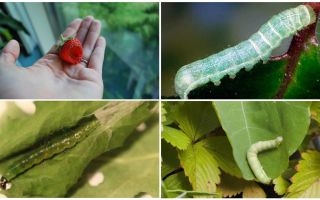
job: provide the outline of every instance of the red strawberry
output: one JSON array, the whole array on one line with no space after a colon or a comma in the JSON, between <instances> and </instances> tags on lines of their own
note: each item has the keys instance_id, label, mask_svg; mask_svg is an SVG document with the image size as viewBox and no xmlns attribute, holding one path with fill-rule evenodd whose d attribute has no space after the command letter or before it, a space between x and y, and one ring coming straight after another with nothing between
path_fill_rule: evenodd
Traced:
<instances>
[{"instance_id":1,"label":"red strawberry","mask_svg":"<svg viewBox=\"0 0 320 200\"><path fill-rule=\"evenodd\" d=\"M68 39L64 42L65 39L62 36L62 45L60 48L59 53L59 57L64 61L70 64L77 64L81 62L83 55L83 49L81 43L78 39L74 38Z\"/></svg>"}]
</instances>

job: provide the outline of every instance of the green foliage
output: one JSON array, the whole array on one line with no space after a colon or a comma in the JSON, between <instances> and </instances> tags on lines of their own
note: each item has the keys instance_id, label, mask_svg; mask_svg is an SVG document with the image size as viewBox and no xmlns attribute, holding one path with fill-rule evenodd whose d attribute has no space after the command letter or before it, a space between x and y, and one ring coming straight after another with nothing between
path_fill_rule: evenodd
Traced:
<instances>
[{"instance_id":1,"label":"green foliage","mask_svg":"<svg viewBox=\"0 0 320 200\"><path fill-rule=\"evenodd\" d=\"M32 116L25 116L5 119L6 123L2 122L0 126L5 126L7 132L1 136L9 142L3 144L3 148L5 152L1 154L5 159L0 162L0 172L3 172L13 161L24 157L28 150L35 148L35 143L47 136L53 133L58 134L55 130L59 130L63 127L67 127L75 123L85 116L93 114L99 119L100 127L90 132L89 136L74 147L63 152L50 159L46 160L30 169L13 180L11 189L3 192L6 196L13 197L64 197L73 185L74 186L82 176L84 171L93 159L108 151L121 146L139 124L149 118L156 103L148 102L36 102L36 113ZM137 153L142 156L141 151L127 152L133 158L132 154ZM151 165L149 170L157 171L156 165ZM155 183L153 178L153 183L150 188L158 187ZM157 195L154 189L150 189L150 193ZM109 177L107 171L104 171L106 177ZM28 149L20 153L20 150L27 148ZM114 161L110 161L110 165L115 164ZM142 166L136 165L140 170ZM152 159L157 159L152 154ZM124 195L134 194L129 192ZM13 133L18 130L22 132ZM147 159L150 156L146 155ZM149 150L146 152L153 152ZM113 178L117 178L110 175Z\"/></svg>"},{"instance_id":2,"label":"green foliage","mask_svg":"<svg viewBox=\"0 0 320 200\"><path fill-rule=\"evenodd\" d=\"M247 180L253 180L254 176L247 162L246 153L250 146L256 142L275 139L278 136L283 136L284 140L277 150L271 150L267 152L260 153L259 156L260 161L264 169L269 177L274 178L278 177L288 166L289 160L289 156L294 153L302 142L307 132L310 123L309 110L310 103L306 102L213 102L222 125L222 126L226 133L233 148L233 153L236 161L241 170L243 177ZM277 167L274 167L274 160L277 160Z\"/></svg>"},{"instance_id":3,"label":"green foliage","mask_svg":"<svg viewBox=\"0 0 320 200\"><path fill-rule=\"evenodd\" d=\"M254 182L250 181L246 181L226 174L222 174L221 178L222 180L221 184L219 184L219 191L220 189L223 196L224 197L233 197L241 194L242 192L242 197L245 198L265 198L266 196L265 192L263 190L259 185Z\"/></svg>"},{"instance_id":4,"label":"green foliage","mask_svg":"<svg viewBox=\"0 0 320 200\"><path fill-rule=\"evenodd\" d=\"M211 103L193 102L180 102L182 103L173 104L170 110L170 114L173 120L175 120L179 127L192 141L196 141L199 138L212 131L219 126L218 120L210 104Z\"/></svg>"},{"instance_id":5,"label":"green foliage","mask_svg":"<svg viewBox=\"0 0 320 200\"><path fill-rule=\"evenodd\" d=\"M183 172L176 173L170 176L166 177L169 173L171 173L175 170L179 170L180 164L178 158L178 154L176 150L173 146L164 141L162 141L161 146L161 154L162 158L161 171L161 178L164 179L162 183L162 197L169 197L171 198L176 197L179 195L176 193L168 193L167 190L173 190L180 189L187 191L191 190L191 186L184 174Z\"/></svg>"},{"instance_id":6,"label":"green foliage","mask_svg":"<svg viewBox=\"0 0 320 200\"><path fill-rule=\"evenodd\" d=\"M184 134L185 133L177 129L166 126L163 126L162 137L164 139L173 146L176 147L181 150L186 150L188 146L191 142L190 138Z\"/></svg>"},{"instance_id":7,"label":"green foliage","mask_svg":"<svg viewBox=\"0 0 320 200\"><path fill-rule=\"evenodd\" d=\"M163 106L165 110L165 118L172 118L172 123L165 125L171 131L165 131L162 135L162 168L163 190L162 197L238 197L251 198L258 197L262 198L287 196L302 197L320 197L318 193L319 181L318 159L320 154L316 151L309 152L313 138L308 136L311 119L320 113L320 109L315 109L316 103L308 102L221 102L216 102L165 102ZM275 138L280 135L285 139L278 148L259 153L258 157L264 170L274 181L269 185L263 185L257 182L247 162L246 153L251 144ZM296 159L301 152L303 160ZM185 136L189 138L190 143L186 142Z\"/></svg>"},{"instance_id":8,"label":"green foliage","mask_svg":"<svg viewBox=\"0 0 320 200\"><path fill-rule=\"evenodd\" d=\"M107 198L135 197L140 193L144 193L155 197L159 197L159 126L158 113L155 113L152 118L145 123L147 128L142 132L137 130L128 137L120 149L115 149L103 154L91 162L87 169L78 182L74 187L75 189L67 196L78 198L90 198L94 197ZM90 186L87 182L88 177L97 171L101 172L106 175L105 177L105 181L97 187Z\"/></svg>"},{"instance_id":9,"label":"green foliage","mask_svg":"<svg viewBox=\"0 0 320 200\"><path fill-rule=\"evenodd\" d=\"M292 186L291 184L289 188L288 187L289 193L286 197L298 198L313 198L320 197L320 153L316 151L309 151L302 154L302 160L298 162L297 168L297 172L292 178Z\"/></svg>"},{"instance_id":10,"label":"green foliage","mask_svg":"<svg viewBox=\"0 0 320 200\"><path fill-rule=\"evenodd\" d=\"M220 170L218 169L218 165L217 161L213 158L205 147L204 148L203 142L199 142L194 145L190 145L186 151L179 151L179 158L182 166L186 175L189 179L194 191L204 192L211 193L216 193L216 186L220 181Z\"/></svg>"},{"instance_id":11,"label":"green foliage","mask_svg":"<svg viewBox=\"0 0 320 200\"><path fill-rule=\"evenodd\" d=\"M29 33L22 23L19 21L6 14L0 9L0 49L2 49L6 44L6 43L12 39L13 39L13 34L17 32L18 31L22 31L26 33L26 34L30 34Z\"/></svg>"},{"instance_id":12,"label":"green foliage","mask_svg":"<svg viewBox=\"0 0 320 200\"><path fill-rule=\"evenodd\" d=\"M275 185L274 188L275 192L279 195L283 195L287 192L287 188L288 188L290 184L289 181L288 181L284 178L281 176L277 177L277 178L273 180L273 184Z\"/></svg>"}]
</instances>

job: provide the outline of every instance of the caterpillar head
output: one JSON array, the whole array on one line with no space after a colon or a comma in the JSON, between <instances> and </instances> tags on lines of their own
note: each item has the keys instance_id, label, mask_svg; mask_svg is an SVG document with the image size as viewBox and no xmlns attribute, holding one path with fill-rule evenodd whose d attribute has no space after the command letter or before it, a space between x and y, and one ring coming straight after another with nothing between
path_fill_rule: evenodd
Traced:
<instances>
[{"instance_id":1,"label":"caterpillar head","mask_svg":"<svg viewBox=\"0 0 320 200\"><path fill-rule=\"evenodd\" d=\"M193 82L197 80L197 78L192 74L190 70L186 70L188 69L188 66L184 66L186 67L182 67L177 73L175 79L175 88L176 92L181 98L185 98L185 93L187 89Z\"/></svg>"},{"instance_id":2,"label":"caterpillar head","mask_svg":"<svg viewBox=\"0 0 320 200\"><path fill-rule=\"evenodd\" d=\"M276 139L276 143L279 145L283 140L283 137L282 136L278 136Z\"/></svg>"},{"instance_id":3,"label":"caterpillar head","mask_svg":"<svg viewBox=\"0 0 320 200\"><path fill-rule=\"evenodd\" d=\"M11 187L12 186L11 183L9 183L5 177L1 175L0 176L0 191L1 189L5 190L9 190Z\"/></svg>"}]
</instances>

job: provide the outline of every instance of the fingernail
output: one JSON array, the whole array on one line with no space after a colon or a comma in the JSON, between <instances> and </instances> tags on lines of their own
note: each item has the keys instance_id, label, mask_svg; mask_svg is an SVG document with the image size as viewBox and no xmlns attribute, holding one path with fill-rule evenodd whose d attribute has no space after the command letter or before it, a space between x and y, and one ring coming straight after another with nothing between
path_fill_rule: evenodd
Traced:
<instances>
[{"instance_id":1,"label":"fingernail","mask_svg":"<svg viewBox=\"0 0 320 200\"><path fill-rule=\"evenodd\" d=\"M10 40L8 44L7 42L7 46L6 44L5 49L10 49L14 48L20 44L15 40Z\"/></svg>"}]
</instances>

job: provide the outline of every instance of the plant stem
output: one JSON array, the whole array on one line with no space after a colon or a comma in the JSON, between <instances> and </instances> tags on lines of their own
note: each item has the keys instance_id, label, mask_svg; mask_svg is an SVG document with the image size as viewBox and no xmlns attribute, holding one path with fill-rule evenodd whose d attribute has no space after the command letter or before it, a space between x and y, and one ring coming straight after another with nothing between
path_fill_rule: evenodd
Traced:
<instances>
[{"instance_id":1,"label":"plant stem","mask_svg":"<svg viewBox=\"0 0 320 200\"><path fill-rule=\"evenodd\" d=\"M170 176L183 171L183 168L181 167L178 168L172 171L165 175L162 179L163 181Z\"/></svg>"},{"instance_id":2,"label":"plant stem","mask_svg":"<svg viewBox=\"0 0 320 200\"><path fill-rule=\"evenodd\" d=\"M284 59L288 59L288 64L287 64L285 73L280 88L277 93L275 97L275 98L279 99L283 98L286 91L293 78L299 59L302 53L305 48L307 43L315 44L318 45L316 38L316 26L320 9L320 3L305 3L310 6L314 9L317 21L306 28L298 32L293 38L289 48L286 54L287 56L280 56L278 60ZM277 57L276 57L272 59L277 59Z\"/></svg>"}]
</instances>

